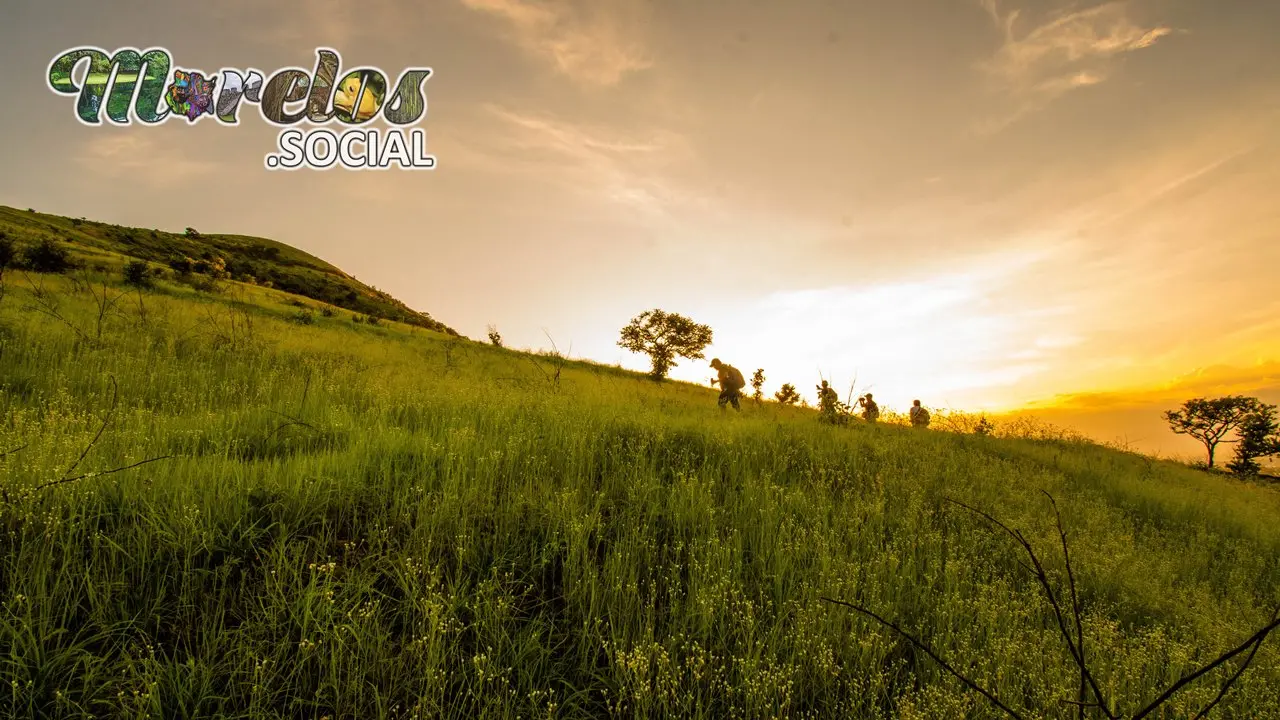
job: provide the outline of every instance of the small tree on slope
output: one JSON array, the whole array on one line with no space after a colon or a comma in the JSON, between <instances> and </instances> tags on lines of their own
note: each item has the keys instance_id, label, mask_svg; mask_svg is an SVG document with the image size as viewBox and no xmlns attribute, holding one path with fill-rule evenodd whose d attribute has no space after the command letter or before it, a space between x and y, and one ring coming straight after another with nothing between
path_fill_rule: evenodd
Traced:
<instances>
[{"instance_id":1,"label":"small tree on slope","mask_svg":"<svg viewBox=\"0 0 1280 720\"><path fill-rule=\"evenodd\" d=\"M752 377L750 382L753 389L753 393L752 397L757 404L761 402L763 397L762 387L766 379L762 368L758 368L755 372Z\"/></svg>"},{"instance_id":2,"label":"small tree on slope","mask_svg":"<svg viewBox=\"0 0 1280 720\"><path fill-rule=\"evenodd\" d=\"M1280 426L1277 422L1277 408L1273 405L1262 404L1258 411L1245 418L1237 429L1238 441L1235 450L1235 456L1227 468L1237 475L1248 476L1256 475L1262 469L1257 459L1280 454Z\"/></svg>"},{"instance_id":3,"label":"small tree on slope","mask_svg":"<svg viewBox=\"0 0 1280 720\"><path fill-rule=\"evenodd\" d=\"M651 377L657 380L666 378L671 368L676 365L675 358L700 359L705 357L703 352L712 340L712 329L681 315L656 309L639 314L622 331L618 345L627 350L648 355L652 361Z\"/></svg>"},{"instance_id":4,"label":"small tree on slope","mask_svg":"<svg viewBox=\"0 0 1280 720\"><path fill-rule=\"evenodd\" d=\"M800 396L793 384L788 383L783 385L775 395L775 399L781 404L785 406L792 406L801 400Z\"/></svg>"}]
</instances>

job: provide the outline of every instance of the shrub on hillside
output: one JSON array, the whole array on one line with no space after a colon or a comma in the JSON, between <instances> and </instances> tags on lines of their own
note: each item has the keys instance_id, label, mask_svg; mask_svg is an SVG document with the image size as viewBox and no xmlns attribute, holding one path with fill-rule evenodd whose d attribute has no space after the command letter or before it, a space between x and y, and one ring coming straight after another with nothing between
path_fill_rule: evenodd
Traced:
<instances>
[{"instance_id":1,"label":"shrub on hillside","mask_svg":"<svg viewBox=\"0 0 1280 720\"><path fill-rule=\"evenodd\" d=\"M123 276L124 282L128 285L136 287L150 287L152 280L152 274L149 266L145 261L137 260L132 260L125 265L123 269Z\"/></svg>"},{"instance_id":2,"label":"shrub on hillside","mask_svg":"<svg viewBox=\"0 0 1280 720\"><path fill-rule=\"evenodd\" d=\"M199 274L207 275L216 279L227 279L229 275L223 258L216 256L209 256L192 262L192 271Z\"/></svg>"},{"instance_id":3,"label":"shrub on hillside","mask_svg":"<svg viewBox=\"0 0 1280 720\"><path fill-rule=\"evenodd\" d=\"M223 285L214 278L201 275L186 275L178 277L179 280L195 290L202 293L215 294L221 293L223 289Z\"/></svg>"},{"instance_id":4,"label":"shrub on hillside","mask_svg":"<svg viewBox=\"0 0 1280 720\"><path fill-rule=\"evenodd\" d=\"M974 434L982 436L988 436L993 434L996 426L983 415L978 421L973 430Z\"/></svg>"},{"instance_id":5,"label":"shrub on hillside","mask_svg":"<svg viewBox=\"0 0 1280 720\"><path fill-rule=\"evenodd\" d=\"M775 393L775 398L780 404L789 406L797 404L801 399L799 394L793 384L787 383L781 387L779 391Z\"/></svg>"},{"instance_id":6,"label":"shrub on hillside","mask_svg":"<svg viewBox=\"0 0 1280 720\"><path fill-rule=\"evenodd\" d=\"M193 262L191 258L185 257L172 258L169 262L169 267L173 270L176 275L182 276L191 274L193 270Z\"/></svg>"},{"instance_id":7,"label":"shrub on hillside","mask_svg":"<svg viewBox=\"0 0 1280 720\"><path fill-rule=\"evenodd\" d=\"M53 274L65 272L73 268L75 264L66 248L51 239L46 238L35 244L25 247L22 251L19 264L26 269L36 272Z\"/></svg>"},{"instance_id":8,"label":"shrub on hillside","mask_svg":"<svg viewBox=\"0 0 1280 720\"><path fill-rule=\"evenodd\" d=\"M6 233L0 231L0 272L9 267L13 264L16 258L16 252L14 244L12 240L8 238Z\"/></svg>"}]
</instances>

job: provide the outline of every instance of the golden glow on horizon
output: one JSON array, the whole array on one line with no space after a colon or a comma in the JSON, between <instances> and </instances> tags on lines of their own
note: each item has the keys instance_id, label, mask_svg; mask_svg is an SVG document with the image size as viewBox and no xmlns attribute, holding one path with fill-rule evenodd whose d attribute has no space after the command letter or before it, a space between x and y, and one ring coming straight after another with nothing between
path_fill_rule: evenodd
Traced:
<instances>
[{"instance_id":1,"label":"golden glow on horizon","mask_svg":"<svg viewBox=\"0 0 1280 720\"><path fill-rule=\"evenodd\" d=\"M992 411L1014 407L1011 399L1000 397L1000 389L1041 371L1047 349L1071 345L1071 337L1046 332L1033 321L1045 311L1031 306L1005 307L991 300L1020 272L1050 257L1041 249L982 259L969 268L915 280L862 286L852 285L774 293L736 311L713 317L718 339L713 351L748 372L759 366L765 368L771 389L790 381L811 402L820 376L828 379L845 394L856 381L856 394L872 391L882 405L905 409L915 397L927 398L933 407L962 404ZM690 380L702 379L696 370L687 372Z\"/></svg>"}]
</instances>

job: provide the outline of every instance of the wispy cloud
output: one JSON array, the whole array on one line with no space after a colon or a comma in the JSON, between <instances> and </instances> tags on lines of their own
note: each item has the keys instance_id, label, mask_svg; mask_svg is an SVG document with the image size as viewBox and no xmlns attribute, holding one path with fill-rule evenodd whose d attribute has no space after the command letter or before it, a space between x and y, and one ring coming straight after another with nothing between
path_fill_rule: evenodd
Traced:
<instances>
[{"instance_id":1,"label":"wispy cloud","mask_svg":"<svg viewBox=\"0 0 1280 720\"><path fill-rule=\"evenodd\" d=\"M1093 227L1101 227L1127 219L1156 205L1163 200L1215 174L1256 150L1257 145L1253 144L1239 149L1229 149L1220 156L1182 172L1176 172L1171 177L1167 171L1164 178L1156 173L1166 169L1155 163L1151 163L1148 177L1143 178L1141 182L1132 182L1113 193L1117 209L1108 214L1096 217Z\"/></svg>"},{"instance_id":2,"label":"wispy cloud","mask_svg":"<svg viewBox=\"0 0 1280 720\"><path fill-rule=\"evenodd\" d=\"M650 68L653 64L642 38L649 19L649 9L646 0L461 0L466 7L501 18L510 28L514 41L526 50L551 62L558 71L587 85L600 86L616 85L626 74Z\"/></svg>"},{"instance_id":3,"label":"wispy cloud","mask_svg":"<svg viewBox=\"0 0 1280 720\"><path fill-rule=\"evenodd\" d=\"M1002 12L997 0L978 0L1003 35L1001 46L993 56L979 65L992 80L998 89L1013 96L1019 103L1014 112L992 124L988 129L998 129L1076 89L1098 85L1110 78L1112 61L1120 55L1151 47L1174 30L1168 26L1139 23L1131 17L1128 3L1122 0L1054 16L1024 32L1019 32L1024 17L1018 8Z\"/></svg>"},{"instance_id":4,"label":"wispy cloud","mask_svg":"<svg viewBox=\"0 0 1280 720\"><path fill-rule=\"evenodd\" d=\"M162 188L210 173L218 167L218 163L204 158L193 158L182 149L198 147L189 143L166 143L153 133L141 132L134 130L95 134L85 145L78 158L79 162L87 171L107 178L122 179L144 186Z\"/></svg>"},{"instance_id":5,"label":"wispy cloud","mask_svg":"<svg viewBox=\"0 0 1280 720\"><path fill-rule=\"evenodd\" d=\"M516 111L502 106L488 105L486 111L499 125L484 134L484 142L470 143L463 141L454 156L456 162L468 163L489 171L539 174L548 182L561 182L572 189L646 212L661 213L668 204L686 200L688 195L673 191L668 173L679 164L689 162L695 157L687 139L677 133L655 130L643 136L629 136L619 131L570 121L551 115Z\"/></svg>"}]
</instances>

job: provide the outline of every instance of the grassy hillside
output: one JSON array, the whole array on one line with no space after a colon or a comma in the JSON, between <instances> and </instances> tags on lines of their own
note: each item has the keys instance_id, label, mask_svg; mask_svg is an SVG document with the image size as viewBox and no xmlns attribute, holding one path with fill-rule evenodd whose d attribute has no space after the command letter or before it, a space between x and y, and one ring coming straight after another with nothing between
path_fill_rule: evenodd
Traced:
<instances>
[{"instance_id":1,"label":"grassy hillside","mask_svg":"<svg viewBox=\"0 0 1280 720\"><path fill-rule=\"evenodd\" d=\"M454 335L455 331L424 312L415 311L390 295L362 283L328 263L293 247L270 240L237 235L172 233L151 229L125 227L0 206L0 231L18 243L32 243L46 238L65 243L79 255L98 263L117 264L121 258L137 258L167 269L177 260L221 260L229 280L269 287L377 318L391 320Z\"/></svg>"},{"instance_id":2,"label":"grassy hillside","mask_svg":"<svg viewBox=\"0 0 1280 720\"><path fill-rule=\"evenodd\" d=\"M708 388L652 382L616 369L533 357L404 326L355 324L344 314L302 322L276 292L255 286L213 295L164 281L151 291L11 272L0 308L0 679L0 717L473 718L693 717L698 718L984 718L1001 716L913 647L864 616L819 597L856 601L917 634L950 662L1028 718L1072 717L1079 679L1052 616L1011 541L943 498L970 503L1021 529L1043 556L1054 587L1065 593L1064 567L1045 490L1060 503L1082 606L1086 652L1101 688L1123 713L1134 713L1176 678L1251 635L1280 600L1280 493L1081 443L1021 441L894 427L821 425L810 412L767 405L721 415ZM1215 711L1217 717L1280 718L1280 653L1269 643ZM1234 663L1180 693L1155 718L1185 718L1213 699Z\"/></svg>"}]
</instances>

